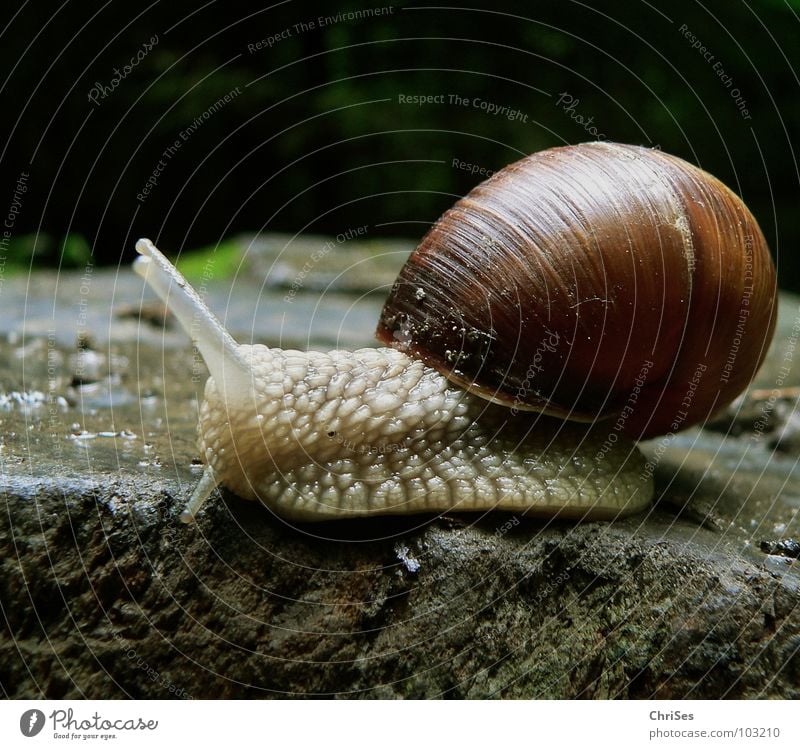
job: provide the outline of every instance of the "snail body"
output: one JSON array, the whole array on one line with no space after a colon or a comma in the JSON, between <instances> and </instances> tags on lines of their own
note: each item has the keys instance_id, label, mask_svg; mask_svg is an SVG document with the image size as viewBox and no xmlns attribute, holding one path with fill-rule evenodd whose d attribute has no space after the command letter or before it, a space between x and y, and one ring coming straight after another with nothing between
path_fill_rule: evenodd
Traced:
<instances>
[{"instance_id":1,"label":"snail body","mask_svg":"<svg viewBox=\"0 0 800 749\"><path fill-rule=\"evenodd\" d=\"M170 262L147 240L138 241L135 269L154 288L195 341L210 371L197 429L205 472L181 517L189 523L215 487L222 484L243 498L260 500L279 515L296 520L321 520L378 514L499 509L571 518L610 518L643 510L652 498L652 479L632 439L689 426L731 401L750 380L764 356L775 322L775 276L768 250L756 222L738 198L716 179L674 157L630 146L588 144L541 152L505 168L460 201L431 228L400 274L381 315L377 333L385 348L305 353L236 343ZM735 367L726 369L733 331L741 341ZM746 306L744 329L730 315Z\"/></svg>"}]
</instances>

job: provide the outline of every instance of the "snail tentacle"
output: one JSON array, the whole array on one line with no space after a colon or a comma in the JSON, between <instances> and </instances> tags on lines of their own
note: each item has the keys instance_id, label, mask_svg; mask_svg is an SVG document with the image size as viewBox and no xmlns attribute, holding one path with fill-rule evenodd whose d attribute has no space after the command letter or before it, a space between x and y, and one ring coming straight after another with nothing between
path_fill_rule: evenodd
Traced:
<instances>
[{"instance_id":1,"label":"snail tentacle","mask_svg":"<svg viewBox=\"0 0 800 749\"><path fill-rule=\"evenodd\" d=\"M193 524L197 514L209 497L218 486L218 481L212 466L207 465L200 480L194 490L188 502L180 514L180 521L187 524Z\"/></svg>"},{"instance_id":2,"label":"snail tentacle","mask_svg":"<svg viewBox=\"0 0 800 749\"><path fill-rule=\"evenodd\" d=\"M148 238L137 240L136 249L140 256L134 261L133 268L158 295L195 343L213 377L219 382L225 382L232 391L247 384L242 376L248 377L248 364L242 353L239 345L209 309L202 299L182 275L153 244Z\"/></svg>"}]
</instances>

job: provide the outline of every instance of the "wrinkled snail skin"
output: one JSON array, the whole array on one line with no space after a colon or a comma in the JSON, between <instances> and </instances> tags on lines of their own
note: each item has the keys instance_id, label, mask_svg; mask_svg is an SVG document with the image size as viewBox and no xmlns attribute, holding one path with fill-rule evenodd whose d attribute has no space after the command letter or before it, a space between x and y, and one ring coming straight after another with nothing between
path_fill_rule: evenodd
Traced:
<instances>
[{"instance_id":1,"label":"wrinkled snail skin","mask_svg":"<svg viewBox=\"0 0 800 749\"><path fill-rule=\"evenodd\" d=\"M138 241L135 268L159 294L197 344L210 372L200 415L199 442L206 470L181 518L190 522L217 484L243 497L262 501L279 515L298 520L321 520L378 514L501 509L559 517L610 518L646 508L653 492L651 475L632 439L677 431L699 423L732 401L752 379L769 347L776 320L776 274L763 234L743 202L719 180L680 159L655 150L610 143L591 143L542 151L510 165L474 189L435 222L402 269L381 314L376 336L387 348L302 353L236 343L166 258L147 240Z\"/></svg>"},{"instance_id":2,"label":"wrinkled snail skin","mask_svg":"<svg viewBox=\"0 0 800 749\"><path fill-rule=\"evenodd\" d=\"M439 372L400 351L387 348L327 352L302 352L236 344L170 262L147 240L138 241L135 268L156 291L195 340L211 372L200 411L199 444L206 471L181 518L189 523L218 484L247 499L259 499L278 515L295 520L312 521L384 514L502 509L548 516L606 518L637 512L649 504L653 488L639 451L624 438L600 456L604 433L537 415L511 412L454 386Z\"/></svg>"},{"instance_id":3,"label":"wrinkled snail skin","mask_svg":"<svg viewBox=\"0 0 800 749\"><path fill-rule=\"evenodd\" d=\"M550 424L551 419L516 415L452 386L442 375L420 362L390 349L363 349L351 352L274 351L264 346L242 347L252 369L252 390L243 406L234 407L220 393L213 378L209 380L200 417L200 450L222 484L246 499L260 499L280 515L298 520L318 520L381 514L500 509L566 517L612 517L641 509L650 500L651 488L637 450L630 442L598 461L602 440L576 425Z\"/></svg>"}]
</instances>

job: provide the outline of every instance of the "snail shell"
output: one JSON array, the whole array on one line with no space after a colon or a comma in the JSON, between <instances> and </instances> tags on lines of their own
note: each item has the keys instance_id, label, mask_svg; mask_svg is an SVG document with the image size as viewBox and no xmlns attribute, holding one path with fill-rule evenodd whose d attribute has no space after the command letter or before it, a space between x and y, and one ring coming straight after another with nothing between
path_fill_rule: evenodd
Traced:
<instances>
[{"instance_id":1,"label":"snail shell","mask_svg":"<svg viewBox=\"0 0 800 749\"><path fill-rule=\"evenodd\" d=\"M210 371L198 424L199 446L206 469L181 517L189 523L218 484L245 498L261 501L279 515L298 520L320 520L393 513L502 509L548 516L610 518L642 510L652 498L652 477L634 443L616 433L623 430L633 437L684 428L729 402L749 382L764 355L775 324L775 274L764 239L746 206L718 180L674 157L632 146L589 144L541 152L507 167L459 201L427 234L400 274L379 321L378 336L389 347L351 351L305 352L237 344L171 263L147 240L138 241L135 270L147 280L193 338ZM590 422L617 415L613 426L579 424L551 416Z\"/></svg>"},{"instance_id":2,"label":"snail shell","mask_svg":"<svg viewBox=\"0 0 800 749\"><path fill-rule=\"evenodd\" d=\"M766 354L776 320L776 275L767 245L756 221L741 199L715 177L680 159L657 150L611 143L591 143L551 149L528 156L496 173L448 210L425 236L400 273L382 313L376 334L380 341L419 358L468 390L497 403L587 421L624 415L623 431L635 438L670 432L699 423L733 400L751 380Z\"/></svg>"}]
</instances>

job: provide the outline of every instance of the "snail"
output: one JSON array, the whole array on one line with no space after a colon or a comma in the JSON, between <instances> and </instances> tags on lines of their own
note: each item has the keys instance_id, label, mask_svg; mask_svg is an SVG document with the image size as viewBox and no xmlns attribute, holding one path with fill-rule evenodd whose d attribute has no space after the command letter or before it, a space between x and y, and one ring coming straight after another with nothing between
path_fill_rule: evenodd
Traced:
<instances>
[{"instance_id":1,"label":"snail","mask_svg":"<svg viewBox=\"0 0 800 749\"><path fill-rule=\"evenodd\" d=\"M767 245L756 221L739 197L714 177L677 157L637 146L596 142L545 150L512 163L473 189L432 226L399 274L378 321L377 337L384 347L352 351L304 352L237 344L186 281L148 239L139 240L134 267L164 301L195 342L210 372L199 417L199 446L205 471L180 518L190 523L213 490L221 484L245 499L257 499L288 520L310 521L394 513L503 509L542 516L603 519L639 512L651 503L654 481L634 440L696 425L733 400L749 383L764 357L776 323L776 275Z\"/></svg>"}]
</instances>

